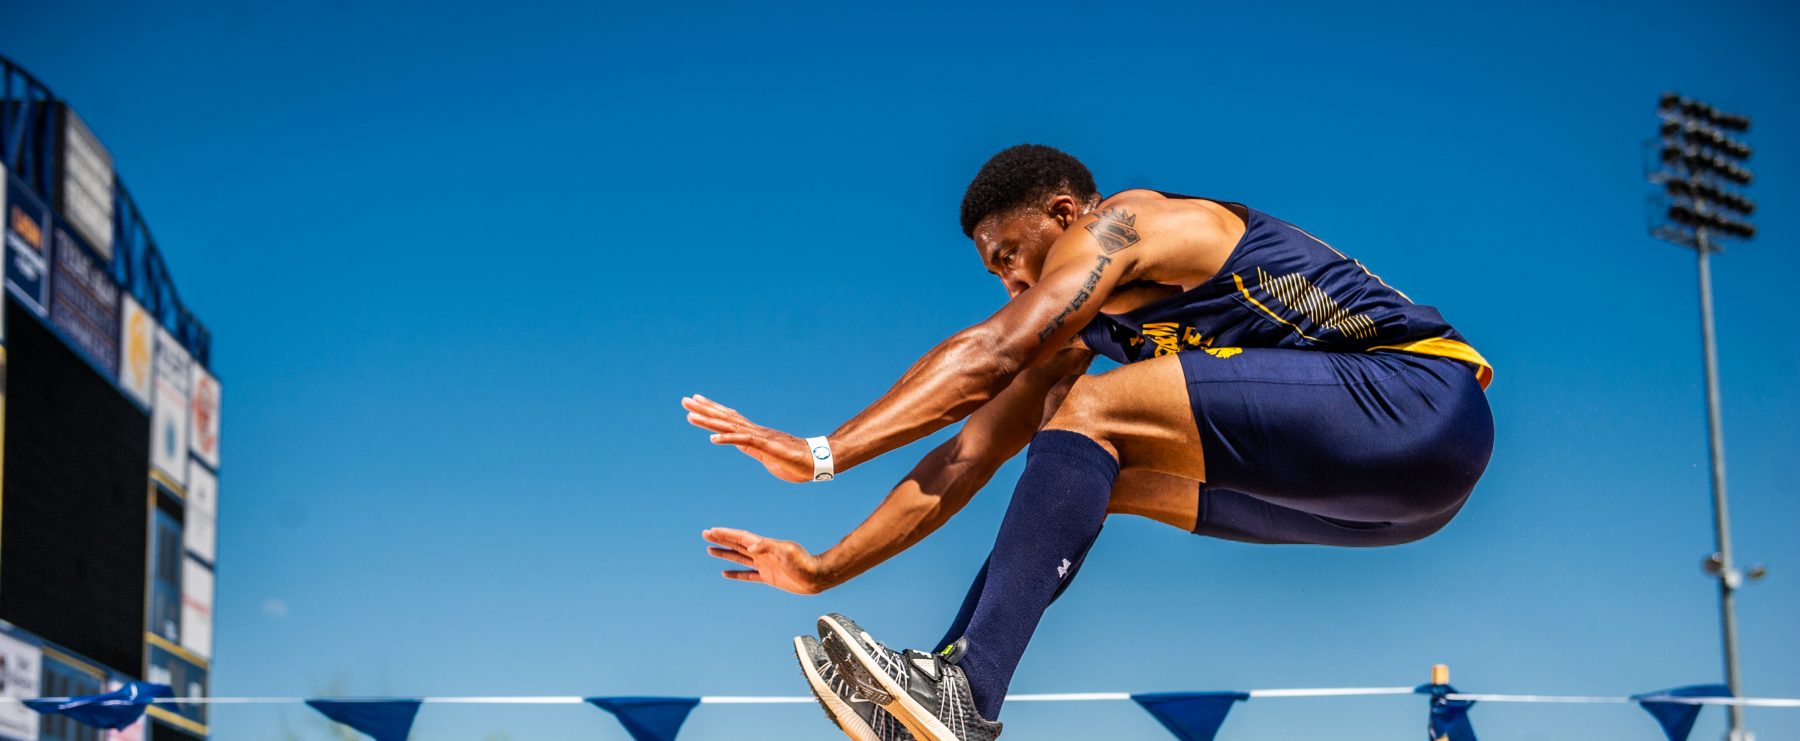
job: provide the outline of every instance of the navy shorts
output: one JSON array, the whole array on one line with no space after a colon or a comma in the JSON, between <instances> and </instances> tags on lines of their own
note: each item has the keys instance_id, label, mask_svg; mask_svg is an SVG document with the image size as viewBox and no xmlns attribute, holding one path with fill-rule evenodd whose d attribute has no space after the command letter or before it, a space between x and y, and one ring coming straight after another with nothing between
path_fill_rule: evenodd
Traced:
<instances>
[{"instance_id":1,"label":"navy shorts","mask_svg":"<svg viewBox=\"0 0 1800 741\"><path fill-rule=\"evenodd\" d=\"M1303 543L1345 546L1382 546L1418 540L1442 528L1463 505L1490 459L1494 433L1491 409L1471 367L1452 359L1398 352L1350 353L1277 349L1243 349L1240 353L1189 351L1179 354L1203 448L1207 481L1199 486L1198 534L1254 543Z\"/></svg>"}]
</instances>

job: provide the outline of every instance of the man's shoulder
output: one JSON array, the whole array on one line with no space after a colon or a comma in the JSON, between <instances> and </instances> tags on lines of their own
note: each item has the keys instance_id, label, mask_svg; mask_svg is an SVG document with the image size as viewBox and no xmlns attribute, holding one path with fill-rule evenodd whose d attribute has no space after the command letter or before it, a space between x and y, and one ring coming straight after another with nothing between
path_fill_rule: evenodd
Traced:
<instances>
[{"instance_id":1,"label":"man's shoulder","mask_svg":"<svg viewBox=\"0 0 1800 741\"><path fill-rule=\"evenodd\" d=\"M1166 202L1172 200L1166 195L1158 191L1147 189L1129 189L1104 197L1096 210L1100 210L1125 206L1142 205L1154 202Z\"/></svg>"},{"instance_id":2,"label":"man's shoulder","mask_svg":"<svg viewBox=\"0 0 1800 741\"><path fill-rule=\"evenodd\" d=\"M1153 235L1169 246L1191 247L1197 239L1209 244L1219 242L1228 246L1235 243L1247 225L1247 221L1225 202L1200 197L1174 196L1147 189L1132 189L1117 193L1102 200L1093 213L1104 218L1109 215L1115 218L1128 219L1136 231L1147 239Z\"/></svg>"}]
</instances>

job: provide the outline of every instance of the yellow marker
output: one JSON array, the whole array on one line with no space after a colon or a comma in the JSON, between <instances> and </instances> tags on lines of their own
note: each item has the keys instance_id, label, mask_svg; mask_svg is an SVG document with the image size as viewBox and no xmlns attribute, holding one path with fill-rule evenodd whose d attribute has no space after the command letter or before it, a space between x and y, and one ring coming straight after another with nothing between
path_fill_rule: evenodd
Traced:
<instances>
[{"instance_id":1,"label":"yellow marker","mask_svg":"<svg viewBox=\"0 0 1800 741\"><path fill-rule=\"evenodd\" d=\"M1435 664L1431 667L1430 676L1430 684L1435 685L1445 685L1449 684L1449 667L1445 664ZM1444 736L1433 740L1435 741L1448 741L1449 736Z\"/></svg>"}]
</instances>

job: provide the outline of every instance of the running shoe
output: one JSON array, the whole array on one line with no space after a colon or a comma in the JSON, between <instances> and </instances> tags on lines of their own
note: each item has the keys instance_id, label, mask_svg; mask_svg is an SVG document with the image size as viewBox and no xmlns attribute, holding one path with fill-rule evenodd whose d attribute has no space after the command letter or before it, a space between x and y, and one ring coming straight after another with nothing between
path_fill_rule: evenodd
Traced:
<instances>
[{"instance_id":1,"label":"running shoe","mask_svg":"<svg viewBox=\"0 0 1800 741\"><path fill-rule=\"evenodd\" d=\"M858 696L872 701L888 711L918 738L933 741L991 741L1001 734L1002 724L982 718L974 704L964 670L957 665L967 646L961 640L937 654L908 650L897 653L878 642L853 621L835 612L819 618L819 632L827 639L821 644L842 678L848 682Z\"/></svg>"},{"instance_id":2,"label":"running shoe","mask_svg":"<svg viewBox=\"0 0 1800 741\"><path fill-rule=\"evenodd\" d=\"M857 696L850 685L842 678L819 641L810 636L799 636L794 639L795 655L811 690L831 721L851 739L858 741L914 741L913 735L891 714L873 702Z\"/></svg>"}]
</instances>

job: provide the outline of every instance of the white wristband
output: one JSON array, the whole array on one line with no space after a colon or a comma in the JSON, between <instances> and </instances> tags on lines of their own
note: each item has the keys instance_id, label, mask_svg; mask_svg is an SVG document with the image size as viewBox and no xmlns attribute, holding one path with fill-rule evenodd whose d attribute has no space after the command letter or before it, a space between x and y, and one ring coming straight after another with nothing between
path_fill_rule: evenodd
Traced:
<instances>
[{"instance_id":1,"label":"white wristband","mask_svg":"<svg viewBox=\"0 0 1800 741\"><path fill-rule=\"evenodd\" d=\"M835 469L835 463L830 445L825 436L806 438L814 468L813 482L831 481L834 477Z\"/></svg>"}]
</instances>

